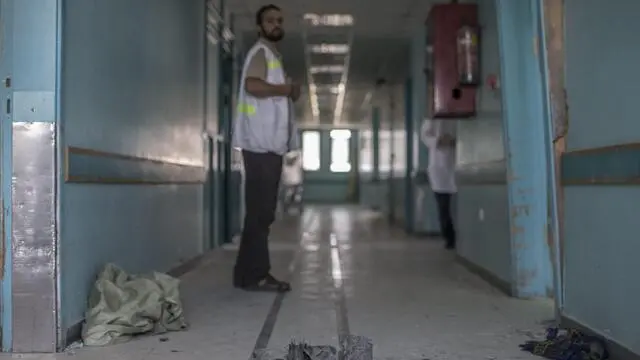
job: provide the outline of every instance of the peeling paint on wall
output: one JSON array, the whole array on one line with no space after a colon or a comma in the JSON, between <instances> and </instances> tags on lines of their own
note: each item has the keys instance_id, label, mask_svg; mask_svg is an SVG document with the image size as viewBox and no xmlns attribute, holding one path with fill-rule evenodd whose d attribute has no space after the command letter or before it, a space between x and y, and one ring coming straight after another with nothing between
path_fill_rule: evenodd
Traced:
<instances>
[{"instance_id":1,"label":"peeling paint on wall","mask_svg":"<svg viewBox=\"0 0 640 360\"><path fill-rule=\"evenodd\" d=\"M528 269L520 271L517 275L517 280L518 286L523 287L529 287L535 280L536 282L536 278L538 275L538 271L535 269Z\"/></svg>"},{"instance_id":2,"label":"peeling paint on wall","mask_svg":"<svg viewBox=\"0 0 640 360\"><path fill-rule=\"evenodd\" d=\"M513 291L515 296L525 298L546 296L547 289L551 284L551 268L544 239L547 233L544 227L548 220L547 204L547 170L545 157L539 155L545 151L544 143L547 128L544 122L546 118L546 95L540 57L541 51L535 45L539 46L542 38L539 32L539 13L535 11L534 0L523 1L497 0L497 4L503 86L501 87L504 104L505 135L508 156L507 160L509 184L509 214L512 257ZM531 54L523 56L513 54Z\"/></svg>"},{"instance_id":3,"label":"peeling paint on wall","mask_svg":"<svg viewBox=\"0 0 640 360\"><path fill-rule=\"evenodd\" d=\"M548 82L550 93L554 140L565 136L568 128L568 117L567 94L564 82L565 74L564 21L564 0L544 0L544 10L547 52Z\"/></svg>"},{"instance_id":4,"label":"peeling paint on wall","mask_svg":"<svg viewBox=\"0 0 640 360\"><path fill-rule=\"evenodd\" d=\"M515 205L511 206L511 214L512 218L516 218L522 216L529 216L530 214L530 209L529 205L524 204L526 205Z\"/></svg>"}]
</instances>

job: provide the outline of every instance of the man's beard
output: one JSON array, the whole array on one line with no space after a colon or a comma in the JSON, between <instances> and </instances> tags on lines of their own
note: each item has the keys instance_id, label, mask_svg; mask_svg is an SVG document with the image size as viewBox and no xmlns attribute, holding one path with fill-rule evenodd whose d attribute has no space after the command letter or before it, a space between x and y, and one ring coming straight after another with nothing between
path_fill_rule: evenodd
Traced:
<instances>
[{"instance_id":1,"label":"man's beard","mask_svg":"<svg viewBox=\"0 0 640 360\"><path fill-rule=\"evenodd\" d=\"M261 32L264 38L270 41L274 42L278 42L282 40L284 36L284 32L282 29L276 30L278 31L273 31L270 33L265 32L263 28Z\"/></svg>"}]
</instances>

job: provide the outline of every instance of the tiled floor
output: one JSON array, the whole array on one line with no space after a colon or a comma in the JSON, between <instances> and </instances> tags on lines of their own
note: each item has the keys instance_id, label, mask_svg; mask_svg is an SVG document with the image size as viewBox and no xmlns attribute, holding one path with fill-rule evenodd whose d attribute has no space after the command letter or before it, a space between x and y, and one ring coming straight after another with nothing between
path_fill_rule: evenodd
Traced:
<instances>
[{"instance_id":1,"label":"tiled floor","mask_svg":"<svg viewBox=\"0 0 640 360\"><path fill-rule=\"evenodd\" d=\"M183 277L183 298L191 325L188 331L161 336L143 338L121 345L94 349L84 348L57 355L29 356L24 358L46 359L111 360L123 359L132 360L197 359L248 360L256 344L278 354L294 338L317 344L338 344L338 335L348 333L370 337L373 341L375 358L404 360L525 359L530 357L518 350L518 344L544 328L542 322L552 317L552 308L548 302L514 300L503 295L467 271L455 262L452 254L442 249L440 242L426 239L410 239L399 230L388 228L382 220L366 210L344 207L318 207L308 209L300 221L296 217L279 221L274 227L271 246L274 271L278 276L291 276L294 291L280 299L271 294L245 293L231 288L230 274L234 258L234 248L215 251L204 265ZM271 330L268 319L276 321Z\"/></svg>"}]
</instances>

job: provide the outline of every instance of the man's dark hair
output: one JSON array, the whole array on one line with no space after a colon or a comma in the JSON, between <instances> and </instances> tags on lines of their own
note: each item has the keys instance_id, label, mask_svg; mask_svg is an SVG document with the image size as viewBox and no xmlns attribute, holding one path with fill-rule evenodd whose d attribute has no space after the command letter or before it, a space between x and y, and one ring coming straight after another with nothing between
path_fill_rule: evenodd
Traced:
<instances>
[{"instance_id":1,"label":"man's dark hair","mask_svg":"<svg viewBox=\"0 0 640 360\"><path fill-rule=\"evenodd\" d=\"M274 10L281 11L281 8L273 4L269 4L261 7L256 13L256 25L260 26L261 25L262 25L264 13L265 13L270 10Z\"/></svg>"}]
</instances>

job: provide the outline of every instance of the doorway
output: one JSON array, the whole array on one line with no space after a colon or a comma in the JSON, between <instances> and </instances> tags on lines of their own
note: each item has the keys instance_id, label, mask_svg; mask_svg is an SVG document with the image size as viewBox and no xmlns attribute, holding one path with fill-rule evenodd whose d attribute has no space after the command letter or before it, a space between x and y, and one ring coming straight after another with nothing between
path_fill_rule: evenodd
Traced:
<instances>
[{"instance_id":1,"label":"doorway","mask_svg":"<svg viewBox=\"0 0 640 360\"><path fill-rule=\"evenodd\" d=\"M205 247L209 249L231 242L233 237L240 230L242 173L240 162L231 144L231 139L234 111L234 103L238 73L236 62L236 43L233 34L233 16L225 16L224 0L207 0L206 5L207 40L205 93L207 98L205 111L207 140L207 147L206 151L208 172L207 182L205 186L205 205L207 235L205 241Z\"/></svg>"},{"instance_id":2,"label":"doorway","mask_svg":"<svg viewBox=\"0 0 640 360\"><path fill-rule=\"evenodd\" d=\"M229 42L219 47L220 53L219 89L218 138L222 140L218 147L217 166L217 198L218 202L217 221L217 235L219 240L218 244L223 244L231 242L233 237L237 231L240 209L239 203L240 195L241 177L234 167L232 162L234 150L231 145L231 138L233 119L234 62L233 43Z\"/></svg>"},{"instance_id":3,"label":"doorway","mask_svg":"<svg viewBox=\"0 0 640 360\"><path fill-rule=\"evenodd\" d=\"M359 182L358 173L358 131L353 129L335 129L306 129L301 132L302 146L302 162L304 177L304 183L303 202L308 203L325 203L336 204L357 202Z\"/></svg>"}]
</instances>

